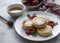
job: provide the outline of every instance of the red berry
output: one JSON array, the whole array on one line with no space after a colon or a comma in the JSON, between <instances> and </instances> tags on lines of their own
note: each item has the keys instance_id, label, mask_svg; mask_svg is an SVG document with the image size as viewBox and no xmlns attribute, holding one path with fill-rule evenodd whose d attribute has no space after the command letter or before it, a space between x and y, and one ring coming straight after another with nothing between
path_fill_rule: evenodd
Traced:
<instances>
[{"instance_id":1,"label":"red berry","mask_svg":"<svg viewBox=\"0 0 60 43\"><path fill-rule=\"evenodd\" d=\"M53 28L54 26L54 21L49 21L48 24L50 26Z\"/></svg>"},{"instance_id":2,"label":"red berry","mask_svg":"<svg viewBox=\"0 0 60 43\"><path fill-rule=\"evenodd\" d=\"M53 23L52 23L49 24L53 29L54 25Z\"/></svg>"},{"instance_id":3,"label":"red berry","mask_svg":"<svg viewBox=\"0 0 60 43\"><path fill-rule=\"evenodd\" d=\"M36 33L37 32L35 28L34 27L31 31L34 33Z\"/></svg>"},{"instance_id":4,"label":"red berry","mask_svg":"<svg viewBox=\"0 0 60 43\"><path fill-rule=\"evenodd\" d=\"M32 6L34 6L38 4L39 3L38 0L34 0L32 3Z\"/></svg>"},{"instance_id":5,"label":"red berry","mask_svg":"<svg viewBox=\"0 0 60 43\"><path fill-rule=\"evenodd\" d=\"M26 0L28 3L32 3L34 1L32 0Z\"/></svg>"},{"instance_id":6,"label":"red berry","mask_svg":"<svg viewBox=\"0 0 60 43\"><path fill-rule=\"evenodd\" d=\"M54 21L49 21L49 23L54 23Z\"/></svg>"},{"instance_id":7,"label":"red berry","mask_svg":"<svg viewBox=\"0 0 60 43\"><path fill-rule=\"evenodd\" d=\"M26 31L27 36L28 35L30 35L30 30L28 28Z\"/></svg>"},{"instance_id":8,"label":"red berry","mask_svg":"<svg viewBox=\"0 0 60 43\"><path fill-rule=\"evenodd\" d=\"M27 2L23 2L24 5L31 5Z\"/></svg>"},{"instance_id":9,"label":"red berry","mask_svg":"<svg viewBox=\"0 0 60 43\"><path fill-rule=\"evenodd\" d=\"M30 19L32 19L36 17L37 16L31 16Z\"/></svg>"}]
</instances>

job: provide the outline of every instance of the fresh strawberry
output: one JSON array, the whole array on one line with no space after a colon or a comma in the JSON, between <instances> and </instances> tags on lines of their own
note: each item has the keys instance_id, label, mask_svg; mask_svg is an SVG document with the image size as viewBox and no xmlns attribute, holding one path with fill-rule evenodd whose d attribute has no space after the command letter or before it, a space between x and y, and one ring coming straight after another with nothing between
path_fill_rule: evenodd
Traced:
<instances>
[{"instance_id":1,"label":"fresh strawberry","mask_svg":"<svg viewBox=\"0 0 60 43\"><path fill-rule=\"evenodd\" d=\"M31 16L30 19L32 19L36 17L37 16Z\"/></svg>"},{"instance_id":2,"label":"fresh strawberry","mask_svg":"<svg viewBox=\"0 0 60 43\"><path fill-rule=\"evenodd\" d=\"M31 32L36 33L36 29L34 27L31 31Z\"/></svg>"},{"instance_id":3,"label":"fresh strawberry","mask_svg":"<svg viewBox=\"0 0 60 43\"><path fill-rule=\"evenodd\" d=\"M54 26L54 24L52 23L47 24L53 28Z\"/></svg>"},{"instance_id":4,"label":"fresh strawberry","mask_svg":"<svg viewBox=\"0 0 60 43\"><path fill-rule=\"evenodd\" d=\"M27 6L31 5L29 3L25 1L25 2L22 3L25 5L29 5Z\"/></svg>"},{"instance_id":5,"label":"fresh strawberry","mask_svg":"<svg viewBox=\"0 0 60 43\"><path fill-rule=\"evenodd\" d=\"M34 6L38 4L39 3L38 0L34 0L32 3L32 6Z\"/></svg>"},{"instance_id":6,"label":"fresh strawberry","mask_svg":"<svg viewBox=\"0 0 60 43\"><path fill-rule=\"evenodd\" d=\"M54 26L54 21L49 21L48 24L50 26L53 28Z\"/></svg>"},{"instance_id":7,"label":"fresh strawberry","mask_svg":"<svg viewBox=\"0 0 60 43\"><path fill-rule=\"evenodd\" d=\"M49 23L54 23L54 21L49 21Z\"/></svg>"},{"instance_id":8,"label":"fresh strawberry","mask_svg":"<svg viewBox=\"0 0 60 43\"><path fill-rule=\"evenodd\" d=\"M30 29L26 29L26 34L29 35L30 35Z\"/></svg>"},{"instance_id":9,"label":"fresh strawberry","mask_svg":"<svg viewBox=\"0 0 60 43\"><path fill-rule=\"evenodd\" d=\"M32 0L26 0L28 3L32 3L34 1Z\"/></svg>"}]
</instances>

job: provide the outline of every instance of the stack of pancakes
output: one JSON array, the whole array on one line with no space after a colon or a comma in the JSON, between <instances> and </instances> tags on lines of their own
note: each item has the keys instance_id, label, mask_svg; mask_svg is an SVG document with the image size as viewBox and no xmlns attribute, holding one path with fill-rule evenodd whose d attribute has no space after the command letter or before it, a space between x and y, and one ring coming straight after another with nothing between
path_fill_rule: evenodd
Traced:
<instances>
[{"instance_id":1,"label":"stack of pancakes","mask_svg":"<svg viewBox=\"0 0 60 43\"><path fill-rule=\"evenodd\" d=\"M23 22L23 28L26 29L31 29L35 27L37 30L37 32L39 35L46 36L50 35L52 32L52 27L46 24L49 22L49 19L45 17L41 16L38 16L33 19L34 20L28 19Z\"/></svg>"}]
</instances>

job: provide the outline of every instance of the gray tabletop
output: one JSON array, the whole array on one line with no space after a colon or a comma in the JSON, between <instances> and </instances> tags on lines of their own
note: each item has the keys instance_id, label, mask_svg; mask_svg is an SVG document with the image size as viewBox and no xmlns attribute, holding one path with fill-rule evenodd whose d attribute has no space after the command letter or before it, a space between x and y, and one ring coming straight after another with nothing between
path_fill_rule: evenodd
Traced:
<instances>
[{"instance_id":1,"label":"gray tabletop","mask_svg":"<svg viewBox=\"0 0 60 43\"><path fill-rule=\"evenodd\" d=\"M53 39L47 41L41 42L36 42L27 40L19 36L16 32L14 28L15 27L11 27L11 29L6 23L5 24L1 18L0 21L0 43L60 43L60 35L59 35ZM8 20L11 19L13 20L7 12L7 6L14 3L21 3L21 1L19 0L0 0L0 15L4 17L4 18ZM57 0L56 3L60 2L59 0Z\"/></svg>"}]
</instances>

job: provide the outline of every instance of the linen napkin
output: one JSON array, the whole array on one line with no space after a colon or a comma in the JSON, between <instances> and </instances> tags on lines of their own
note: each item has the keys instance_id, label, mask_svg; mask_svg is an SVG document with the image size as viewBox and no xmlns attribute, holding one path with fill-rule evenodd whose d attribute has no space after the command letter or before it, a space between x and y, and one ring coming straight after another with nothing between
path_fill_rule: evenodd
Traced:
<instances>
[{"instance_id":1,"label":"linen napkin","mask_svg":"<svg viewBox=\"0 0 60 43\"><path fill-rule=\"evenodd\" d=\"M48 10L46 11L52 13L59 15L60 15L60 5L59 5L53 2L56 0L43 0L42 4L41 4L39 8L38 6L38 10L44 11Z\"/></svg>"}]
</instances>

